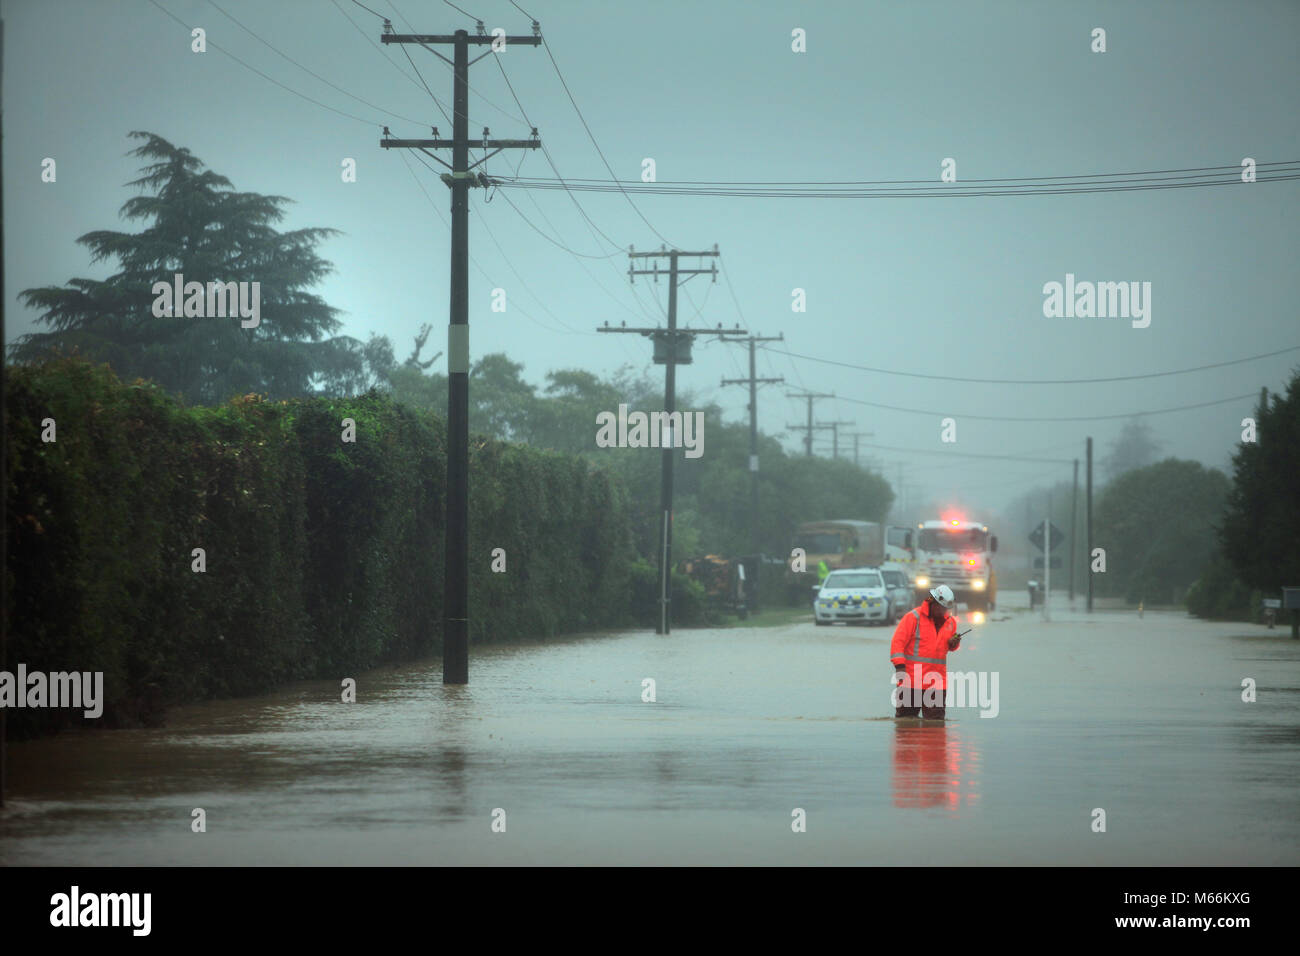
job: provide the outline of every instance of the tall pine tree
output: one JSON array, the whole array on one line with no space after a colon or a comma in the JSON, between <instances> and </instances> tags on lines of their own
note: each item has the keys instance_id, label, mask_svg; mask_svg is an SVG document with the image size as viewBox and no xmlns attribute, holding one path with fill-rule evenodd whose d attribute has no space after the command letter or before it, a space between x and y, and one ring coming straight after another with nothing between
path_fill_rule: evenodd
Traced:
<instances>
[{"instance_id":1,"label":"tall pine tree","mask_svg":"<svg viewBox=\"0 0 1300 956\"><path fill-rule=\"evenodd\" d=\"M216 404L235 394L259 392L273 399L358 392L382 379L393 366L391 343L379 336L364 344L351 337L334 335L341 326L336 309L306 290L333 269L314 252L315 245L338 231L319 227L280 233L272 226L284 217L285 197L236 192L227 178L204 168L203 161L154 134L136 131L129 135L145 142L128 154L150 160L141 177L127 184L153 193L128 199L120 211L125 219L150 221L143 232L91 231L76 240L91 249L93 263L115 257L122 269L103 281L74 277L63 287L33 288L19 294L28 305L43 310L38 320L53 330L24 335L9 348L12 361L37 362L54 351L76 352L111 366L122 379L149 378L193 404ZM177 272L188 282L260 282L260 322L256 327L242 328L240 317L182 317L179 302L173 318L154 317L154 283L173 284Z\"/></svg>"},{"instance_id":2,"label":"tall pine tree","mask_svg":"<svg viewBox=\"0 0 1300 956\"><path fill-rule=\"evenodd\" d=\"M1257 433L1254 440L1240 442L1233 457L1234 480L1218 530L1223 551L1239 578L1250 586L1264 590L1267 596L1276 596L1282 586L1300 586L1300 380L1300 370L1293 370L1284 397L1274 394L1268 402L1261 401L1256 410Z\"/></svg>"}]
</instances>

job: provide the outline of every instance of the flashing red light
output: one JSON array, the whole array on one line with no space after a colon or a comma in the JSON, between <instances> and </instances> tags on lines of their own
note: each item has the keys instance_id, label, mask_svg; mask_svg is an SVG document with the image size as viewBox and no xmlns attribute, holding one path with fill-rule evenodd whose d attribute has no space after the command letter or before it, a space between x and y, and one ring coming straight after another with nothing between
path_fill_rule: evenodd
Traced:
<instances>
[{"instance_id":1,"label":"flashing red light","mask_svg":"<svg viewBox=\"0 0 1300 956\"><path fill-rule=\"evenodd\" d=\"M968 560L968 564L972 566L976 565L976 559L972 558Z\"/></svg>"},{"instance_id":2,"label":"flashing red light","mask_svg":"<svg viewBox=\"0 0 1300 956\"><path fill-rule=\"evenodd\" d=\"M959 525L960 524L959 520L955 519L954 519L950 521L951 525L955 527Z\"/></svg>"}]
</instances>

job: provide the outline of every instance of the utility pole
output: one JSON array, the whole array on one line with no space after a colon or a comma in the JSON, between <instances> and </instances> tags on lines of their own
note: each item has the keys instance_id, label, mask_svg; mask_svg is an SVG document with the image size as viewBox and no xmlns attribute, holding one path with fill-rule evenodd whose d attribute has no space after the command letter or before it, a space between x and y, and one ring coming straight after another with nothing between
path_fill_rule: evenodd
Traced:
<instances>
[{"instance_id":1,"label":"utility pole","mask_svg":"<svg viewBox=\"0 0 1300 956\"><path fill-rule=\"evenodd\" d=\"M468 198L470 185L485 187L491 183L487 176L470 172L496 153L509 148L536 149L541 145L535 127L529 140L493 140L485 126L482 138L471 144L484 150L484 157L469 164L468 101L469 46L489 46L474 62L502 48L494 45L502 38L506 47L522 45L540 46L541 40L538 22L533 20L533 36L488 36L480 20L476 37L461 29L449 35L396 34L386 19L380 41L385 44L452 45L453 60L434 50L429 51L453 67L453 136L450 140L439 138L437 128L432 126L433 139L395 139L385 126L380 144L382 148L412 148L421 150L451 171L441 175L451 192L450 312L447 354L448 358L447 479L445 534L443 683L468 684L468 383L469 367L468 314ZM442 148L452 149L451 165L427 150Z\"/></svg>"},{"instance_id":2,"label":"utility pole","mask_svg":"<svg viewBox=\"0 0 1300 956\"><path fill-rule=\"evenodd\" d=\"M783 341L783 333L775 337L763 337L751 335L748 339L749 363L749 378L735 380L723 379L720 385L747 384L749 388L750 454L749 459L750 489L751 544L753 553L757 555L761 553L759 522L759 509L757 401L757 385L769 383L784 383L783 377L759 379L756 375L756 343L770 341Z\"/></svg>"},{"instance_id":3,"label":"utility pole","mask_svg":"<svg viewBox=\"0 0 1300 956\"><path fill-rule=\"evenodd\" d=\"M788 425L787 430L806 430L805 438L806 456L810 458L813 454L813 433L815 427L813 423L813 401L817 399L834 398L834 394L816 393L787 393L787 398L803 399L807 401L807 425Z\"/></svg>"},{"instance_id":4,"label":"utility pole","mask_svg":"<svg viewBox=\"0 0 1300 956\"><path fill-rule=\"evenodd\" d=\"M1074 610L1075 586L1076 582L1075 573L1075 562L1078 548L1076 539L1077 527L1076 519L1078 488L1078 469L1079 463L1077 457L1073 461L1073 482L1071 504L1071 523L1068 541L1070 545L1069 586L1069 598L1071 610Z\"/></svg>"},{"instance_id":5,"label":"utility pole","mask_svg":"<svg viewBox=\"0 0 1300 956\"><path fill-rule=\"evenodd\" d=\"M868 432L856 432L850 434L854 441L854 462L855 466L859 466L859 439L862 437L874 437L874 433Z\"/></svg>"},{"instance_id":6,"label":"utility pole","mask_svg":"<svg viewBox=\"0 0 1300 956\"><path fill-rule=\"evenodd\" d=\"M1043 616L1043 621L1050 622L1051 574L1051 552L1052 548L1051 529L1051 488L1048 492L1045 512L1046 516L1043 523L1044 557L1044 570L1045 578Z\"/></svg>"},{"instance_id":7,"label":"utility pole","mask_svg":"<svg viewBox=\"0 0 1300 956\"><path fill-rule=\"evenodd\" d=\"M1087 575L1087 594L1086 609L1088 613L1092 613L1094 596L1093 581L1094 576L1091 568L1093 549L1092 499L1093 495L1093 440L1090 436L1086 438L1086 545L1085 568Z\"/></svg>"},{"instance_id":8,"label":"utility pole","mask_svg":"<svg viewBox=\"0 0 1300 956\"><path fill-rule=\"evenodd\" d=\"M0 529L0 564L0 608L0 670L7 669L7 617L3 609L8 607L7 580L7 527ZM0 351L7 345L3 318L4 314L4 288L3 269L4 255L2 188L2 173L0 173ZM0 708L0 807L4 806L6 778L7 746L6 708ZM7 522L7 428L0 435L0 475L6 476L0 487L0 513ZM3 132L3 93L2 89L4 34L3 20L0 20L0 154L2 154ZM4 355L0 353L0 419L6 420L3 397L7 392ZM17 693L25 693L25 688L18 688Z\"/></svg>"},{"instance_id":9,"label":"utility pole","mask_svg":"<svg viewBox=\"0 0 1300 956\"><path fill-rule=\"evenodd\" d=\"M818 423L817 427L822 429L827 428L831 428L833 441L832 448L832 460L838 460L838 427L842 425L851 426L857 423L850 421L832 421L834 422Z\"/></svg>"},{"instance_id":10,"label":"utility pole","mask_svg":"<svg viewBox=\"0 0 1300 956\"><path fill-rule=\"evenodd\" d=\"M686 276L682 283L699 274L710 274L716 283L717 263L710 268L683 269L679 267L679 257L717 257L719 253L716 244L712 251L696 252L663 249L658 252L636 252L629 246L629 259L655 259L652 269L634 269L629 261L629 280L634 282L635 275L654 275L656 283L663 271L659 269L658 259L669 258L668 323L668 329L645 329L611 328L607 324L596 331L641 334L651 337L655 343L655 361L665 363L665 412L670 416L675 413L675 365L691 363L690 344L694 335L744 335L746 330L738 329L677 329L677 290L680 276ZM671 548L673 481L673 457L674 435L660 442L662 453L660 525L659 530L659 575L661 614L655 632L666 636L671 631Z\"/></svg>"}]
</instances>

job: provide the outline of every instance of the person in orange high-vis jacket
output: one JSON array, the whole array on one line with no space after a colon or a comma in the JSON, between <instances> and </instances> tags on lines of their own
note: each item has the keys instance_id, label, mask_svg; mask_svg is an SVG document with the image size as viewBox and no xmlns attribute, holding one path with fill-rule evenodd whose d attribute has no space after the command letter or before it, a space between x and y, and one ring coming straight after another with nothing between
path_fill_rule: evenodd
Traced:
<instances>
[{"instance_id":1,"label":"person in orange high-vis jacket","mask_svg":"<svg viewBox=\"0 0 1300 956\"><path fill-rule=\"evenodd\" d=\"M896 707L896 717L917 717L941 720L945 718L946 660L948 652L958 650L961 638L956 635L955 597L948 585L939 585L930 591L925 602L902 617L892 638L890 653L895 669L896 688L893 699Z\"/></svg>"}]
</instances>

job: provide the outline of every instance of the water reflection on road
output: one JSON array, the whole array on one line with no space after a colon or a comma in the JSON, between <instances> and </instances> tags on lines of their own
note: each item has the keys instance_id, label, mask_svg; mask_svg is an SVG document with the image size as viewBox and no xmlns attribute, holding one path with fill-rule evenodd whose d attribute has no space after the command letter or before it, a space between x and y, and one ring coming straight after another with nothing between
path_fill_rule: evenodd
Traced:
<instances>
[{"instance_id":1,"label":"water reflection on road","mask_svg":"<svg viewBox=\"0 0 1300 956\"><path fill-rule=\"evenodd\" d=\"M959 729L947 725L946 721L923 721L903 718L895 721L892 753L894 807L941 807L955 810L962 804L971 805L979 800L979 753L974 744L964 741Z\"/></svg>"},{"instance_id":2,"label":"water reflection on road","mask_svg":"<svg viewBox=\"0 0 1300 956\"><path fill-rule=\"evenodd\" d=\"M355 675L359 700L343 704L338 680L302 683L265 696L200 704L176 711L163 729L80 733L10 746L10 804L0 815L0 862L9 864L520 863L1141 864L1300 863L1300 651L1283 630L1199 622L1174 614L1074 614L1061 608L1050 625L1018 612L985 623L950 660L950 668L999 672L999 710L991 720L972 707L950 708L947 723L893 720L887 628L816 628L808 621L780 628L678 630L665 639L647 631L473 650L470 686L446 687L436 660ZM191 832L192 810L202 807L208 832ZM1241 682L1257 680L1258 701L1243 702ZM655 679L656 702L642 701L644 678ZM1107 832L1091 829L1096 808L1106 811ZM807 831L791 830L797 809L806 813ZM505 833L490 828L496 809L505 813Z\"/></svg>"}]
</instances>

